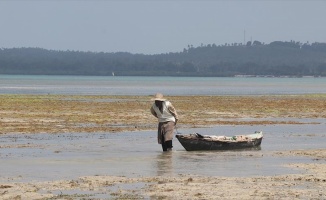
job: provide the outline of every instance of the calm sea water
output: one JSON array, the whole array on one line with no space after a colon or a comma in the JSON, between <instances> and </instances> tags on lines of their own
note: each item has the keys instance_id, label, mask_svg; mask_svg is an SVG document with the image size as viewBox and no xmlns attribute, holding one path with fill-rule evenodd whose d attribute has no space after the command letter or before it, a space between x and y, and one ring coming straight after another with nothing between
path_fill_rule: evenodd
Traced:
<instances>
[{"instance_id":1,"label":"calm sea water","mask_svg":"<svg viewBox=\"0 0 326 200\"><path fill-rule=\"evenodd\" d=\"M173 152L163 153L159 144L157 144L156 131L140 131L120 133L83 133L41 134L9 134L1 135L0 147L12 146L12 148L2 148L0 152L0 182L22 181L68 179L73 179L81 176L96 175L132 176L171 176L181 174L193 174L209 176L263 176L298 173L298 169L287 168L283 165L294 163L325 163L324 160L313 160L309 157L277 156L272 152L295 150L325 148L325 131L326 125L324 121L319 120L323 123L316 125L309 124L301 125L271 125L249 126L222 126L210 128L188 129L179 129L180 133L192 133L196 132L211 135L224 135L231 136L237 134L248 134L258 130L263 130L264 138L260 150L226 151L197 151L187 152L175 138L173 142Z\"/></svg>"},{"instance_id":2,"label":"calm sea water","mask_svg":"<svg viewBox=\"0 0 326 200\"><path fill-rule=\"evenodd\" d=\"M298 94L321 93L326 93L326 78L260 78L230 77L226 78L216 77L130 77L108 76L55 76L33 75L0 75L0 94L61 94L84 95L151 95L155 93L160 92L166 95L256 95L279 94Z\"/></svg>"}]
</instances>

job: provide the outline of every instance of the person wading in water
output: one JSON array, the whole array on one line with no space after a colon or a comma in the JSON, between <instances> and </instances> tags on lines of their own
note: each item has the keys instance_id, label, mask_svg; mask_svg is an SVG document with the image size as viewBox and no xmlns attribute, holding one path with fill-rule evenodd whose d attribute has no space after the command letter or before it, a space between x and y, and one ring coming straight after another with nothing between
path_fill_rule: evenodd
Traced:
<instances>
[{"instance_id":1,"label":"person wading in water","mask_svg":"<svg viewBox=\"0 0 326 200\"><path fill-rule=\"evenodd\" d=\"M155 101L152 106L150 110L153 116L154 115L158 120L158 143L162 145L163 152L164 151L171 151L173 147L172 144L173 134L175 126L176 125L178 120L178 116L176 111L171 102L170 102L163 98L163 94L159 93L158 93L156 95L155 93L153 100Z\"/></svg>"}]
</instances>

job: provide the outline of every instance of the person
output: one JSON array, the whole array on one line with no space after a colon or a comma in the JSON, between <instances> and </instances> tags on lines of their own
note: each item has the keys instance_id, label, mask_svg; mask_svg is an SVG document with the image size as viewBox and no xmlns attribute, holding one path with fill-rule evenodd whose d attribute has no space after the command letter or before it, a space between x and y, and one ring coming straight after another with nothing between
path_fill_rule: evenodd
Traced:
<instances>
[{"instance_id":1,"label":"person","mask_svg":"<svg viewBox=\"0 0 326 200\"><path fill-rule=\"evenodd\" d=\"M158 120L158 132L157 134L158 144L161 144L162 146L163 151L171 151L173 147L172 144L173 135L175 126L177 124L178 120L178 116L176 110L173 106L171 102L165 99L164 100L163 94L159 93L155 94L153 100L155 101L152 106L150 110L152 115L156 117Z\"/></svg>"}]
</instances>

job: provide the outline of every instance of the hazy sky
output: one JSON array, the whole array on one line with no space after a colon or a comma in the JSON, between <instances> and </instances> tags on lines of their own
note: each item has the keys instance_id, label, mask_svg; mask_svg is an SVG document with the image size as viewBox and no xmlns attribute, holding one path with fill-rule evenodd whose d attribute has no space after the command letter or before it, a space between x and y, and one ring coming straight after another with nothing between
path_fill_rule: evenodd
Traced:
<instances>
[{"instance_id":1,"label":"hazy sky","mask_svg":"<svg viewBox=\"0 0 326 200\"><path fill-rule=\"evenodd\" d=\"M244 0L186 0L160 0L128 0L55 0L0 0L0 48L25 47L38 47L56 50L72 50L102 52L125 52L151 54L174 52L180 52L189 45L197 46L209 44L242 43L249 40L257 40L268 44L273 41L288 41L293 40L303 42L326 42L326 0L258 0L254 1Z\"/></svg>"}]
</instances>

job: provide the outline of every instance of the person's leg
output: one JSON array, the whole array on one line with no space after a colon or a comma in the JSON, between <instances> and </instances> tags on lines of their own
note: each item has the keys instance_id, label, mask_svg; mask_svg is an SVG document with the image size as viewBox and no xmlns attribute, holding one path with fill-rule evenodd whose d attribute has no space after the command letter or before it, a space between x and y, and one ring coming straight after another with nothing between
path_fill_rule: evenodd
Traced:
<instances>
[{"instance_id":1,"label":"person's leg","mask_svg":"<svg viewBox=\"0 0 326 200\"><path fill-rule=\"evenodd\" d=\"M161 134L162 147L163 151L167 151L166 141L165 143L164 141L164 134Z\"/></svg>"},{"instance_id":2,"label":"person's leg","mask_svg":"<svg viewBox=\"0 0 326 200\"><path fill-rule=\"evenodd\" d=\"M173 147L172 144L172 140L169 140L165 142L165 145L167 149L167 151L171 151Z\"/></svg>"},{"instance_id":3,"label":"person's leg","mask_svg":"<svg viewBox=\"0 0 326 200\"><path fill-rule=\"evenodd\" d=\"M161 137L162 147L163 151L168 151L172 150L173 146L172 145L173 134L174 128L174 122L164 122L166 123L162 123L160 128L161 130Z\"/></svg>"}]
</instances>

